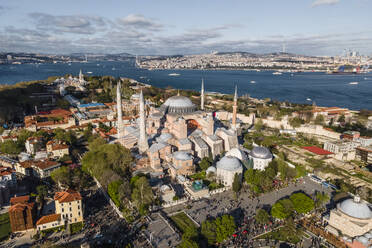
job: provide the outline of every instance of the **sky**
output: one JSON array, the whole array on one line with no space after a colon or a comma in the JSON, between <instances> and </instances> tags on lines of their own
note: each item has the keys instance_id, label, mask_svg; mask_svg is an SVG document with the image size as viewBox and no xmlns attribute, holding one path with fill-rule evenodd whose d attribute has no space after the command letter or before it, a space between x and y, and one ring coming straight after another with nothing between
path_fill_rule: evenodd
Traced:
<instances>
[{"instance_id":1,"label":"sky","mask_svg":"<svg viewBox=\"0 0 372 248\"><path fill-rule=\"evenodd\" d=\"M136 55L165 55L209 53L215 51L225 52L236 51L258 53L281 52L284 44L286 52L308 55L331 56L344 54L345 49L357 51L364 55L372 55L372 0L168 0L27 0L0 0L0 52L33 52L58 54L81 53L128 53Z\"/></svg>"}]
</instances>

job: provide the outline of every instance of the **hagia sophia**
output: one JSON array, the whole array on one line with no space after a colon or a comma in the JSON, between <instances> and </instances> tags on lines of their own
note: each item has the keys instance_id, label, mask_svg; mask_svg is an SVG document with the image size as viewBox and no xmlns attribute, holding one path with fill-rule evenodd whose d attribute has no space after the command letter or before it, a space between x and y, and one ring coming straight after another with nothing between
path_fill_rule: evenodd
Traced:
<instances>
[{"instance_id":1,"label":"hagia sophia","mask_svg":"<svg viewBox=\"0 0 372 248\"><path fill-rule=\"evenodd\" d=\"M202 80L201 91L201 102L200 109L188 98L178 94L169 98L158 108L150 108L145 111L145 102L142 91L139 95L139 117L134 125L123 127L120 103L117 108L118 122L117 126L118 132L118 142L129 149L138 148L138 152L147 167L160 174L166 171L174 179L178 176L188 176L195 173L195 162L199 161L205 157L220 158L215 167L209 168L209 172L214 171L217 181L226 186L231 186L236 173L242 178L243 167L264 170L273 157L270 151L263 147L255 147L251 152L239 147L237 135L241 125L237 120L237 88L235 88L233 112L229 128L217 124L212 112L206 111L204 107L205 98L204 91L204 84ZM121 102L120 87L120 81L117 88L117 102ZM225 157L219 157L225 152Z\"/></svg>"}]
</instances>

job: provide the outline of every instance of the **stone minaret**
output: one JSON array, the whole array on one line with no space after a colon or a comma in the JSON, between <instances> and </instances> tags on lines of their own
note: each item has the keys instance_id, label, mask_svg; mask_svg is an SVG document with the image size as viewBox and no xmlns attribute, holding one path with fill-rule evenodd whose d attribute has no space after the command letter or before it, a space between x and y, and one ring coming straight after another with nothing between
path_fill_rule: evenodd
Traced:
<instances>
[{"instance_id":1,"label":"stone minaret","mask_svg":"<svg viewBox=\"0 0 372 248\"><path fill-rule=\"evenodd\" d=\"M122 113L122 109L121 92L121 82L119 79L117 86L117 119L117 123L118 139L120 143L122 142L123 132L123 126Z\"/></svg>"},{"instance_id":2,"label":"stone minaret","mask_svg":"<svg viewBox=\"0 0 372 248\"><path fill-rule=\"evenodd\" d=\"M202 78L201 91L201 110L204 110L204 99L205 101L204 96L204 81Z\"/></svg>"},{"instance_id":3,"label":"stone minaret","mask_svg":"<svg viewBox=\"0 0 372 248\"><path fill-rule=\"evenodd\" d=\"M235 85L234 103L233 108L232 124L232 128L235 129L236 129L236 125L237 113L237 100L238 96L237 91L237 86Z\"/></svg>"},{"instance_id":4,"label":"stone minaret","mask_svg":"<svg viewBox=\"0 0 372 248\"><path fill-rule=\"evenodd\" d=\"M149 149L147 137L146 131L145 116L144 99L142 90L141 89L140 96L140 109L139 118L140 118L139 122L140 134L138 144L139 152L142 153L143 153Z\"/></svg>"},{"instance_id":5,"label":"stone minaret","mask_svg":"<svg viewBox=\"0 0 372 248\"><path fill-rule=\"evenodd\" d=\"M82 70L80 70L79 77L79 82L82 83L83 83L84 79L82 72Z\"/></svg>"}]
</instances>

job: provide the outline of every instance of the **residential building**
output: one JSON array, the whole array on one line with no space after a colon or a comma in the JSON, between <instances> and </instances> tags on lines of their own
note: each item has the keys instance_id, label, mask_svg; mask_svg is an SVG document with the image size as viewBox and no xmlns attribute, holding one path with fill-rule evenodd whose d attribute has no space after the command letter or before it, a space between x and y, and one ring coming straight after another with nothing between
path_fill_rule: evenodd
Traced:
<instances>
[{"instance_id":1,"label":"residential building","mask_svg":"<svg viewBox=\"0 0 372 248\"><path fill-rule=\"evenodd\" d=\"M36 223L36 227L38 231L42 231L48 229L55 228L64 225L61 218L61 214L49 214L51 215L42 216Z\"/></svg>"},{"instance_id":2,"label":"residential building","mask_svg":"<svg viewBox=\"0 0 372 248\"><path fill-rule=\"evenodd\" d=\"M57 169L61 166L61 164L55 161L49 160L43 160L41 161L34 161L34 163L32 163L33 174L34 176L39 178L42 179L50 176L51 172Z\"/></svg>"},{"instance_id":3,"label":"residential building","mask_svg":"<svg viewBox=\"0 0 372 248\"><path fill-rule=\"evenodd\" d=\"M27 195L28 196L23 196L11 198L10 203L11 203L11 207L9 209L9 215L11 227L12 232L24 231L26 230L33 229L34 227L34 222L36 215L36 207L35 203L31 200L29 196Z\"/></svg>"},{"instance_id":4,"label":"residential building","mask_svg":"<svg viewBox=\"0 0 372 248\"><path fill-rule=\"evenodd\" d=\"M79 192L77 192L72 190L68 190L66 191L58 192L54 195L56 214L61 214L61 219L63 223L70 224L80 222L84 221L83 220L82 198Z\"/></svg>"},{"instance_id":5,"label":"residential building","mask_svg":"<svg viewBox=\"0 0 372 248\"><path fill-rule=\"evenodd\" d=\"M355 157L355 148L361 145L357 142L345 140L338 140L336 141L328 141L324 143L324 149L331 152L335 154L334 156L336 159L343 160L353 160Z\"/></svg>"},{"instance_id":6,"label":"residential building","mask_svg":"<svg viewBox=\"0 0 372 248\"><path fill-rule=\"evenodd\" d=\"M69 155L69 146L63 142L55 140L50 140L52 141L47 142L46 147L47 152L49 156L49 157L56 158L60 158L66 155Z\"/></svg>"},{"instance_id":7,"label":"residential building","mask_svg":"<svg viewBox=\"0 0 372 248\"><path fill-rule=\"evenodd\" d=\"M356 150L356 156L355 156L357 160L364 162L366 164L372 164L372 146L367 146L369 147L357 147Z\"/></svg>"},{"instance_id":8,"label":"residential building","mask_svg":"<svg viewBox=\"0 0 372 248\"><path fill-rule=\"evenodd\" d=\"M26 140L25 145L25 147L28 154L34 155L37 152L41 150L42 146L42 138L40 137L30 137Z\"/></svg>"}]
</instances>

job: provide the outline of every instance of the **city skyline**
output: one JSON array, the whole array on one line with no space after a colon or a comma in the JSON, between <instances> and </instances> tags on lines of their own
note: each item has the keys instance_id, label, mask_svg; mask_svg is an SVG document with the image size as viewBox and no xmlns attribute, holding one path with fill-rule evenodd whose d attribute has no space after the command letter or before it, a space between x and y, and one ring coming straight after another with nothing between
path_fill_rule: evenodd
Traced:
<instances>
[{"instance_id":1,"label":"city skyline","mask_svg":"<svg viewBox=\"0 0 372 248\"><path fill-rule=\"evenodd\" d=\"M78 52L87 53L128 53L142 55L163 55L208 53L214 51L240 51L258 53L281 52L285 46L287 52L308 55L342 55L345 49L358 51L366 56L372 54L372 28L368 21L372 3L365 0L315 0L297 1L293 0L281 1L236 1L232 4L226 1L190 1L184 2L160 1L155 4L149 1L138 1L134 2L110 0L104 3L99 1L74 1L68 0L61 3L40 0L31 2L24 0L10 3L6 1L0 0L0 52L35 52L65 54Z\"/></svg>"}]
</instances>

